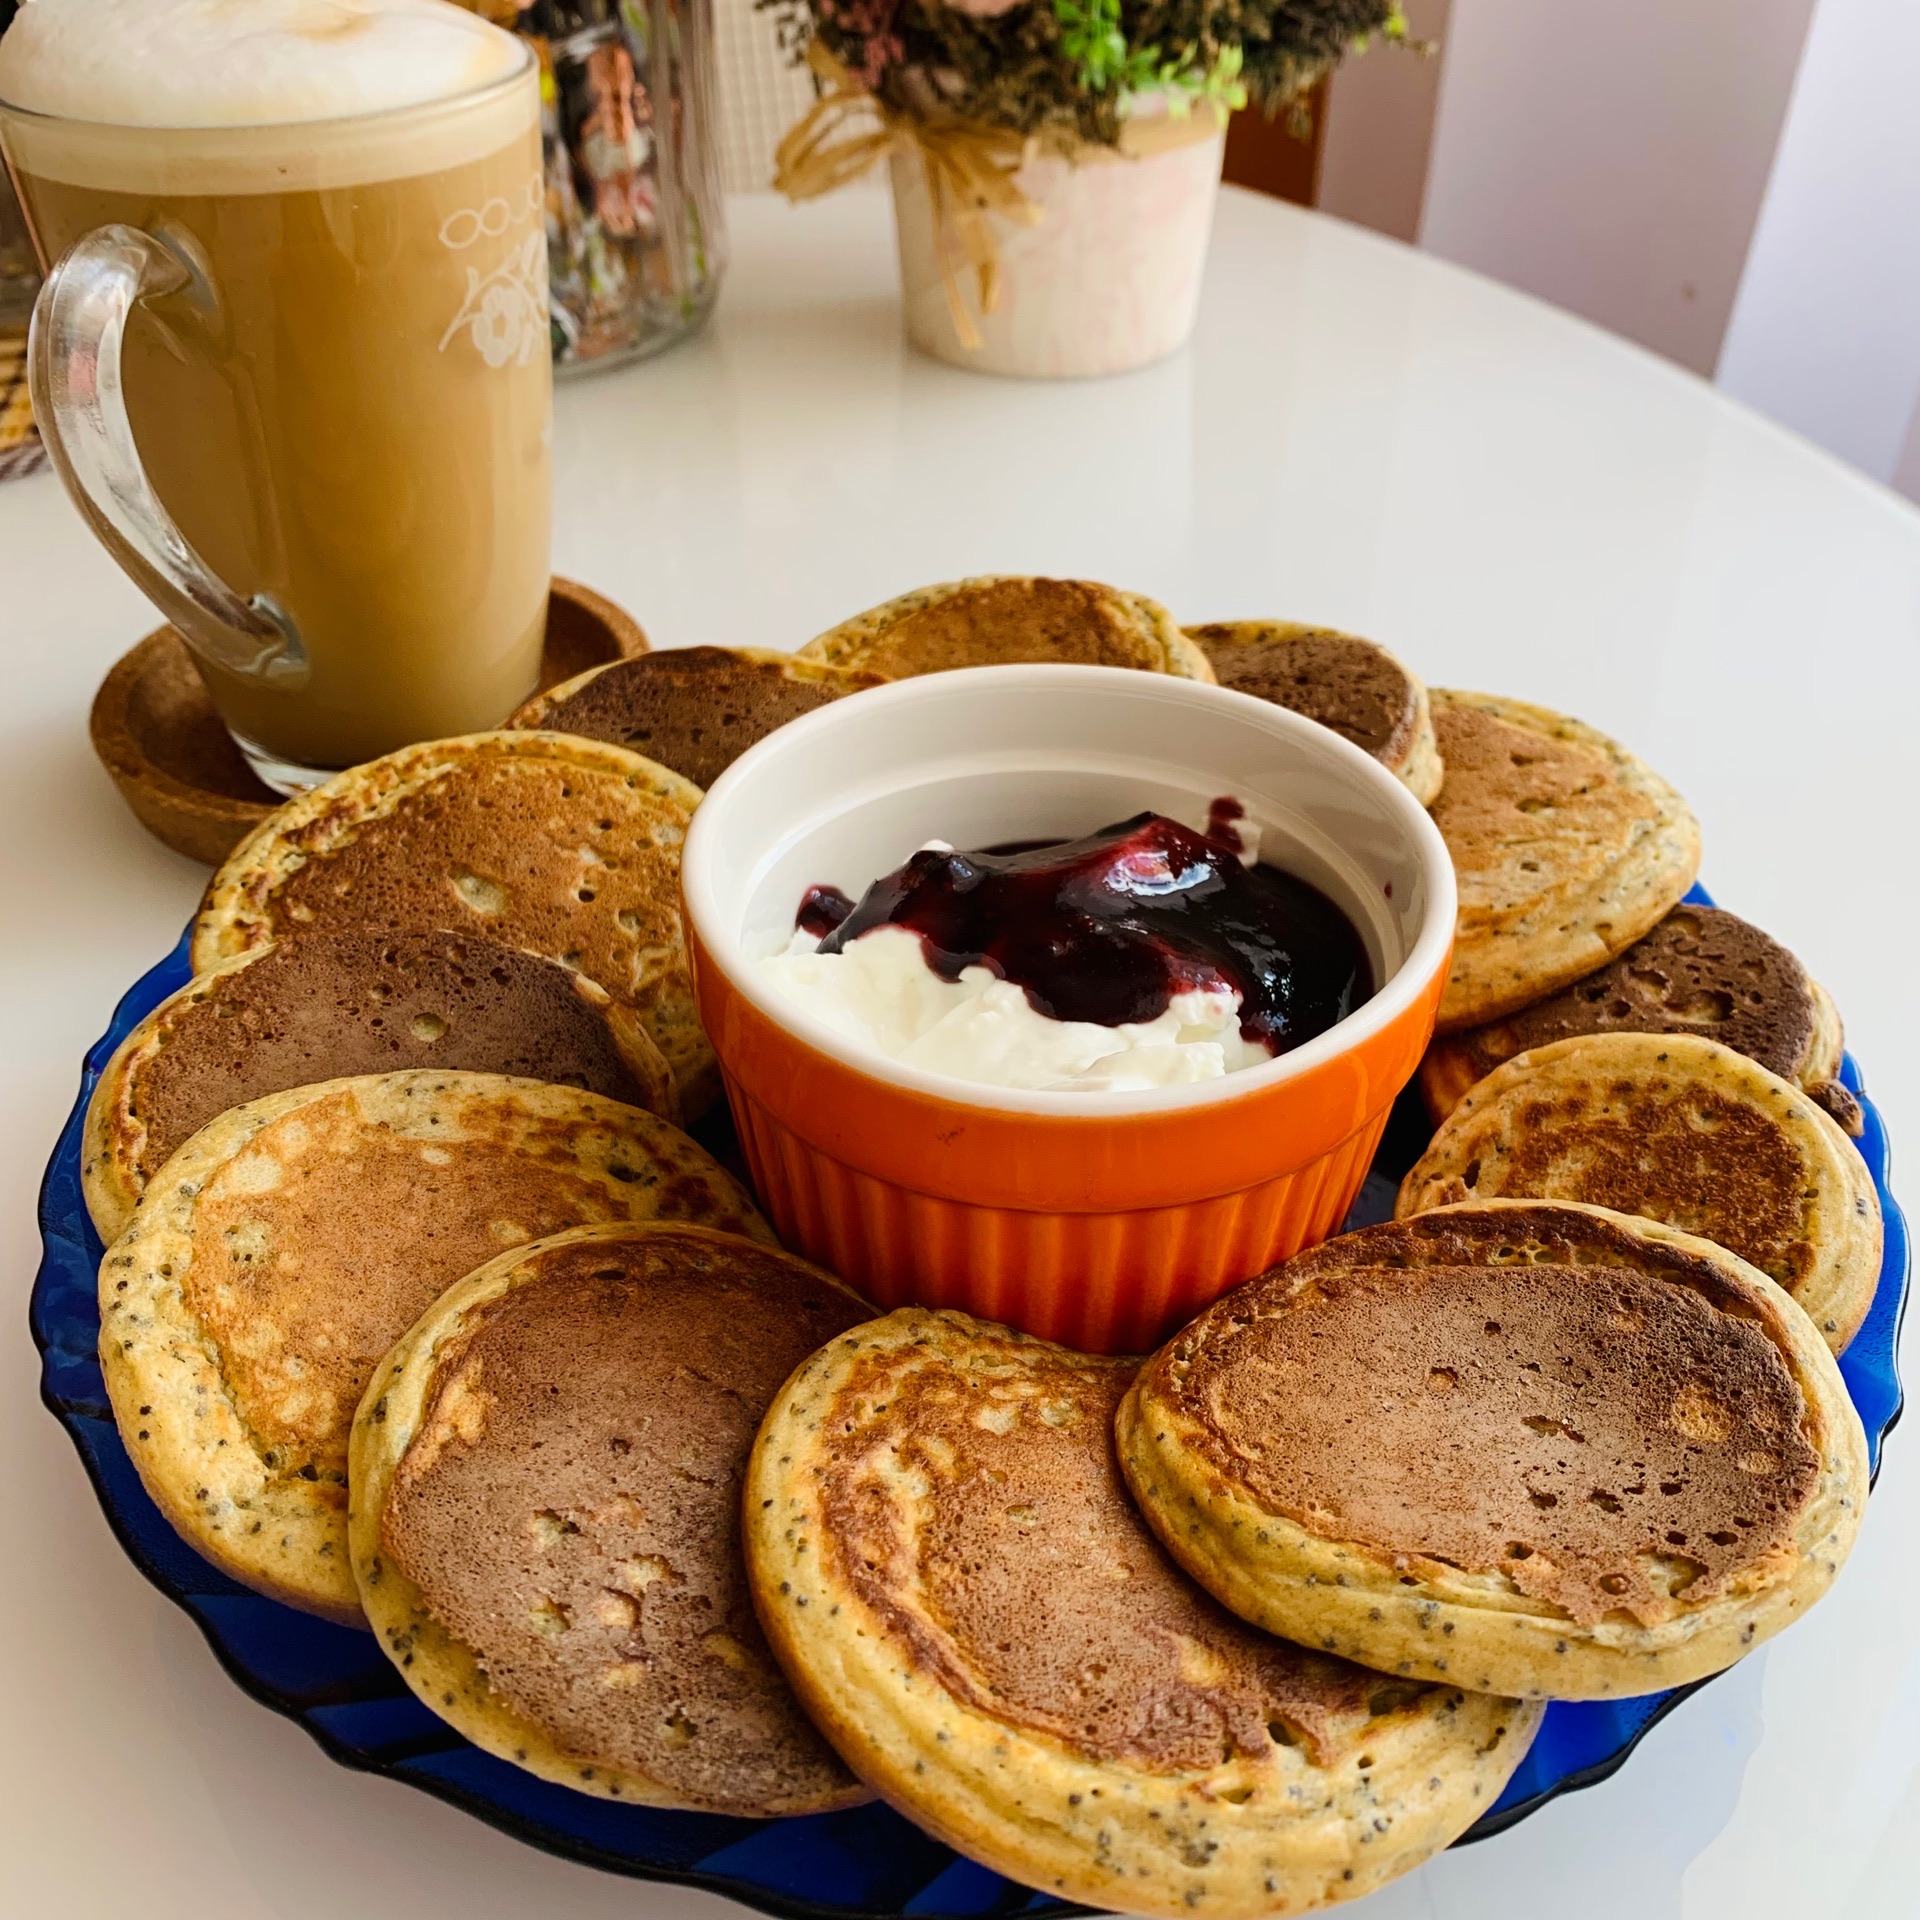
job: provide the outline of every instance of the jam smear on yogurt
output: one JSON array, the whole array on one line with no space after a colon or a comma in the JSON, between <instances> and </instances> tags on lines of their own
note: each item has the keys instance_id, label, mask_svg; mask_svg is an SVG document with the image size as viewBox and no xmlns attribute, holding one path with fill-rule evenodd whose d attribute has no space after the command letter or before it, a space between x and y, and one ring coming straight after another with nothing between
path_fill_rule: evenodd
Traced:
<instances>
[{"instance_id":1,"label":"jam smear on yogurt","mask_svg":"<svg viewBox=\"0 0 1920 1920\"><path fill-rule=\"evenodd\" d=\"M1021 986L1035 1011L1055 1019L1115 1026L1153 1021L1179 992L1231 990L1240 996L1240 1030L1247 1040L1280 1054L1326 1030L1371 996L1374 988L1365 948L1346 914L1314 886L1271 865L1244 865L1230 845L1147 811L1076 841L974 851L921 850L849 908L836 889L810 888L797 922L833 954L872 928L894 924L919 933L929 968L948 982L975 965Z\"/></svg>"}]
</instances>

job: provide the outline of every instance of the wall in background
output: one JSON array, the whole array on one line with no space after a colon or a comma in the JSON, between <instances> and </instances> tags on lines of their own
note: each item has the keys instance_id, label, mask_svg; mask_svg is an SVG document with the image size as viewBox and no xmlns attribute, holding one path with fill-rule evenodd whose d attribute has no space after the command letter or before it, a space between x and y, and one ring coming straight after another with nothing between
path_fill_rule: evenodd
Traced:
<instances>
[{"instance_id":1,"label":"wall in background","mask_svg":"<svg viewBox=\"0 0 1920 1920\"><path fill-rule=\"evenodd\" d=\"M1920 7L1912 0L1820 0L1718 368L1719 385L1871 473L1920 499L1920 98Z\"/></svg>"},{"instance_id":2,"label":"wall in background","mask_svg":"<svg viewBox=\"0 0 1920 1920\"><path fill-rule=\"evenodd\" d=\"M1890 478L1890 485L1910 499L1920 503L1920 405L1917 405L1908 427L1906 438L1900 457Z\"/></svg>"},{"instance_id":3,"label":"wall in background","mask_svg":"<svg viewBox=\"0 0 1920 1920\"><path fill-rule=\"evenodd\" d=\"M1426 248L1567 307L1705 374L1713 372L1777 144L1815 0L1459 0L1455 0L1448 27L1420 237Z\"/></svg>"},{"instance_id":4,"label":"wall in background","mask_svg":"<svg viewBox=\"0 0 1920 1920\"><path fill-rule=\"evenodd\" d=\"M1441 43L1437 60L1374 49L1334 76L1325 120L1316 204L1325 210L1425 247L1573 310L1678 361L1918 501L1920 489L1920 0L1521 0L1410 0L1414 35Z\"/></svg>"},{"instance_id":5,"label":"wall in background","mask_svg":"<svg viewBox=\"0 0 1920 1920\"><path fill-rule=\"evenodd\" d=\"M716 130L723 188L730 193L769 190L773 177L775 148L784 132L810 108L816 96L809 69L795 63L780 45L775 16L755 8L752 0L714 0L713 11L717 98Z\"/></svg>"},{"instance_id":6,"label":"wall in background","mask_svg":"<svg viewBox=\"0 0 1920 1920\"><path fill-rule=\"evenodd\" d=\"M1316 202L1323 210L1411 243L1418 238L1453 0L1406 0L1410 40L1432 47L1425 56L1406 47L1379 43L1337 71L1328 88Z\"/></svg>"}]
</instances>

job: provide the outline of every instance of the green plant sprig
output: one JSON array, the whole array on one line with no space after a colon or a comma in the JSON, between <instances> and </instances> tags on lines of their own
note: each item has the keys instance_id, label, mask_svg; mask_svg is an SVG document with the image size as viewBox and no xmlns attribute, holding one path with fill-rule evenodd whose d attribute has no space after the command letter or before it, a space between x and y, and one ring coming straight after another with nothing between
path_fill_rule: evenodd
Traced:
<instances>
[{"instance_id":1,"label":"green plant sprig","mask_svg":"<svg viewBox=\"0 0 1920 1920\"><path fill-rule=\"evenodd\" d=\"M1022 133L1112 146L1120 143L1133 97L1158 93L1177 117L1205 101L1229 110L1250 105L1270 114L1297 107L1306 90L1350 54L1372 42L1409 40L1400 0L1027 0L981 15L944 0L754 0L780 17L783 40L797 52L813 34L896 111L909 115L944 112Z\"/></svg>"},{"instance_id":2,"label":"green plant sprig","mask_svg":"<svg viewBox=\"0 0 1920 1920\"><path fill-rule=\"evenodd\" d=\"M1244 55L1238 44L1221 47L1210 62L1203 63L1199 48L1186 44L1166 58L1158 41L1130 47L1125 34L1120 0L1053 0L1053 11L1060 28L1060 51L1075 66L1078 85L1090 95L1163 93L1173 114L1184 118L1196 100L1207 99L1231 109L1246 105L1246 89L1240 78Z\"/></svg>"}]
</instances>

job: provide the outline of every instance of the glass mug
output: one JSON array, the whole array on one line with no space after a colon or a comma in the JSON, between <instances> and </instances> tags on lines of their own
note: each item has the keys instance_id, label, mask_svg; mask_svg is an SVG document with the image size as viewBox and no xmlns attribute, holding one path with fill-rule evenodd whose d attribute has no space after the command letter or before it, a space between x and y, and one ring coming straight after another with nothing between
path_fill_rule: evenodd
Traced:
<instances>
[{"instance_id":1,"label":"glass mug","mask_svg":"<svg viewBox=\"0 0 1920 1920\"><path fill-rule=\"evenodd\" d=\"M93 124L0 105L0 140L47 277L35 309L29 363L32 401L52 459L94 533L190 644L215 703L245 757L267 785L286 793L410 741L494 727L536 687L542 655L551 533L551 377L537 61L525 48L513 73L451 98L316 122L181 129Z\"/></svg>"}]
</instances>

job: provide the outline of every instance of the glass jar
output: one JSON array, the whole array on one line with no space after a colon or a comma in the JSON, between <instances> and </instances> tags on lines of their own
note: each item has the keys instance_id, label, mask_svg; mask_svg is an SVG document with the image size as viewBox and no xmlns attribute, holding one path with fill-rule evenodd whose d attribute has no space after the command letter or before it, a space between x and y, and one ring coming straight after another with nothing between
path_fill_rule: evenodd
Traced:
<instances>
[{"instance_id":1,"label":"glass jar","mask_svg":"<svg viewBox=\"0 0 1920 1920\"><path fill-rule=\"evenodd\" d=\"M659 351L699 327L714 303L727 253L717 154L712 0L530 0L506 21L533 44L541 59L552 338L555 368L562 374L612 364Z\"/></svg>"},{"instance_id":2,"label":"glass jar","mask_svg":"<svg viewBox=\"0 0 1920 1920\"><path fill-rule=\"evenodd\" d=\"M26 225L6 168L0 167L0 335L25 335L39 283L38 267Z\"/></svg>"},{"instance_id":3,"label":"glass jar","mask_svg":"<svg viewBox=\"0 0 1920 1920\"><path fill-rule=\"evenodd\" d=\"M37 469L46 457L35 431L27 387L26 356L28 325L39 282L37 263L7 169L0 164L0 480ZM4 15L4 0L0 0L0 15Z\"/></svg>"}]
</instances>

